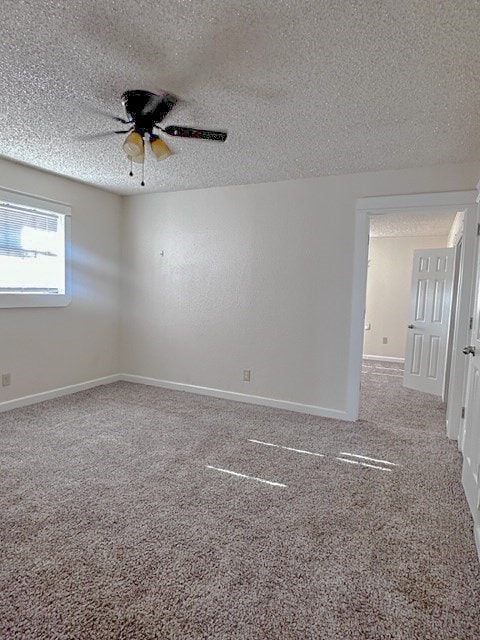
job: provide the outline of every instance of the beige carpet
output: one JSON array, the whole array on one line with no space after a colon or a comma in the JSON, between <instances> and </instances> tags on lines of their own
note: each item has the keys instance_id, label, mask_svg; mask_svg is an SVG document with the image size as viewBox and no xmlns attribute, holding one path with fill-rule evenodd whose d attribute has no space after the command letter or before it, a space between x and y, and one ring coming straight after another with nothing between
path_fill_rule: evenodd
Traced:
<instances>
[{"instance_id":1,"label":"beige carpet","mask_svg":"<svg viewBox=\"0 0 480 640\"><path fill-rule=\"evenodd\" d=\"M432 398L402 389L398 367L365 362L362 420L352 424L126 383L118 383L0 415L1 486L0 491L0 638L9 639L111 640L116 639L308 640L384 639L399 640L480 639L480 575L469 514L460 483L460 456L444 434L444 406Z\"/></svg>"}]
</instances>

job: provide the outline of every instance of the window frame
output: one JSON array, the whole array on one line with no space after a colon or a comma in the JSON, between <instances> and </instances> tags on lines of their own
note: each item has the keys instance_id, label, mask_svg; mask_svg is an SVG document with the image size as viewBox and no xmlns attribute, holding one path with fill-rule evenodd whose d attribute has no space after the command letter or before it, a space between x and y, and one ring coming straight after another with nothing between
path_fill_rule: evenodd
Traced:
<instances>
[{"instance_id":1,"label":"window frame","mask_svg":"<svg viewBox=\"0 0 480 640\"><path fill-rule=\"evenodd\" d=\"M53 201L40 197L0 188L0 204L6 206L11 205L25 207L40 214L58 214L64 217L65 227L65 294L25 293L0 293L0 309L11 308L56 307L64 307L70 305L72 298L71 255L71 207L64 203Z\"/></svg>"}]
</instances>

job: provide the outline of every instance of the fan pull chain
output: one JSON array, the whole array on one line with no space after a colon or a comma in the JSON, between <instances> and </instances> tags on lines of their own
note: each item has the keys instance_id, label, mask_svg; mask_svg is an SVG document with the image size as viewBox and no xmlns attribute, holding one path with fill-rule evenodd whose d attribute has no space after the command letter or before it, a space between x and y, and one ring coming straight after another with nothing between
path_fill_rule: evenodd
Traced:
<instances>
[{"instance_id":1,"label":"fan pull chain","mask_svg":"<svg viewBox=\"0 0 480 640\"><path fill-rule=\"evenodd\" d=\"M142 187L145 186L145 164L146 163L142 162L142 178L141 185ZM130 170L129 175L131 178L134 174L133 173L133 161L131 157L130 159Z\"/></svg>"}]
</instances>

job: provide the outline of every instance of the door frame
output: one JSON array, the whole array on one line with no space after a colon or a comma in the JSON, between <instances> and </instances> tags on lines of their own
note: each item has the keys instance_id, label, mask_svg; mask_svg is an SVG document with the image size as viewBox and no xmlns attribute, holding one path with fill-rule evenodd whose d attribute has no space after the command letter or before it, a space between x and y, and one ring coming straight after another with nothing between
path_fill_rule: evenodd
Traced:
<instances>
[{"instance_id":1,"label":"door frame","mask_svg":"<svg viewBox=\"0 0 480 640\"><path fill-rule=\"evenodd\" d=\"M470 278L463 278L458 294L457 303L459 310L458 321L465 326L469 325L471 295L475 257L477 214L476 200L478 191L464 191L428 193L407 195L397 195L361 198L357 200L355 211L355 226L353 268L353 283L351 309L347 395L346 410L346 420L356 421L359 415L361 371L363 352L364 328L370 222L370 216L399 213L436 213L455 210L460 211L465 210L464 227L464 245L463 266L465 273L470 274ZM454 352L465 345L463 333L458 330L455 344L452 345Z\"/></svg>"}]
</instances>

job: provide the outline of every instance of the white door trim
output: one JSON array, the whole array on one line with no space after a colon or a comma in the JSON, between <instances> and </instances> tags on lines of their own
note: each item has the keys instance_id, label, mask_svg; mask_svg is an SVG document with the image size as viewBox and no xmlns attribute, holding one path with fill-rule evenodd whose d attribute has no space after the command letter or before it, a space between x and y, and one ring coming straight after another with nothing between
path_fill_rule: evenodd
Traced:
<instances>
[{"instance_id":1,"label":"white door trim","mask_svg":"<svg viewBox=\"0 0 480 640\"><path fill-rule=\"evenodd\" d=\"M460 264L460 270L458 278L458 295L455 313L454 330L447 408L447 437L458 441L460 433L462 420L461 415L461 408L465 400L465 393L467 380L468 360L462 352L462 348L470 343L470 332L469 321L472 312L474 288L477 245L477 217L478 205L471 205L472 212L465 214L462 241L462 251L463 255Z\"/></svg>"},{"instance_id":2,"label":"white door trim","mask_svg":"<svg viewBox=\"0 0 480 640\"><path fill-rule=\"evenodd\" d=\"M347 392L346 415L347 419L353 421L358 419L359 409L361 369L363 350L365 305L367 274L369 234L369 216L391 213L398 213L415 212L420 210L424 213L436 213L454 208L458 210L466 209L470 205L475 204L478 193L473 190L467 191L430 193L407 195L398 195L362 198L356 201L352 297ZM472 264L467 266L473 270L474 266L472 259ZM468 210L473 212L473 206Z\"/></svg>"}]
</instances>

